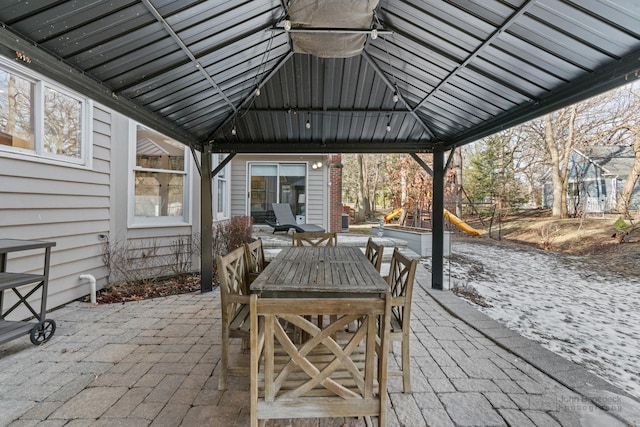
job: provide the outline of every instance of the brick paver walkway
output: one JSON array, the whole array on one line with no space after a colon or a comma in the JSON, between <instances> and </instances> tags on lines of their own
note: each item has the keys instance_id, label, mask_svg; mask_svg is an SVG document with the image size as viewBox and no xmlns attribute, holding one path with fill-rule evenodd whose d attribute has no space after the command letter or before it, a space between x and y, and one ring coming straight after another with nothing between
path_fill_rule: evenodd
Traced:
<instances>
[{"instance_id":1,"label":"brick paver walkway","mask_svg":"<svg viewBox=\"0 0 640 427\"><path fill-rule=\"evenodd\" d=\"M58 330L51 342L39 347L31 346L28 336L0 346L0 426L245 426L249 424L248 383L247 378L231 377L229 390L217 391L220 348L220 313L218 292L193 294L96 307L76 302L49 314L58 322ZM570 390L515 354L504 349L481 333L447 311L426 292L429 277L421 271L414 294L412 349L412 394L402 394L400 378L392 378L389 389L391 410L389 425L396 426L593 426L640 425L639 409L636 401L610 391L593 394L590 401ZM348 426L363 425L358 419L270 421L269 426ZM233 362L248 363L249 355L235 347ZM612 407L609 413L598 408L592 401L599 399Z\"/></svg>"}]
</instances>

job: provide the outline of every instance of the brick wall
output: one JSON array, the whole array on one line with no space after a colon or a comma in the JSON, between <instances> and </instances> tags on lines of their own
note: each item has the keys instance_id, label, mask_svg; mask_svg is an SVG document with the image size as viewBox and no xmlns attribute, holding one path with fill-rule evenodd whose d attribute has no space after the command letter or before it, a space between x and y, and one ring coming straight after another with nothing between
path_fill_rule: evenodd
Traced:
<instances>
[{"instance_id":1,"label":"brick wall","mask_svg":"<svg viewBox=\"0 0 640 427\"><path fill-rule=\"evenodd\" d=\"M330 209L329 228L328 232L338 232L342 230L342 171L341 154L334 154L330 156L329 163L329 178L330 182L329 199Z\"/></svg>"}]
</instances>

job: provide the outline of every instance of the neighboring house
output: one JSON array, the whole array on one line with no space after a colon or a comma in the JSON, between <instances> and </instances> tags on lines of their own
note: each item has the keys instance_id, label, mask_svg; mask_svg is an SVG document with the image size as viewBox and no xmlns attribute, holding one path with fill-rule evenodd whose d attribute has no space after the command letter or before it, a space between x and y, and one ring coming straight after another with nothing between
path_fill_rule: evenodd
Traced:
<instances>
[{"instance_id":1,"label":"neighboring house","mask_svg":"<svg viewBox=\"0 0 640 427\"><path fill-rule=\"evenodd\" d=\"M573 213L577 209L589 213L603 213L615 210L619 198L635 159L632 147L628 146L599 146L589 148L572 150L569 161L569 175L567 193L567 201L569 212ZM543 195L543 207L551 207L553 203L552 183L544 184ZM630 202L630 210L640 209L640 186L637 184Z\"/></svg>"},{"instance_id":2,"label":"neighboring house","mask_svg":"<svg viewBox=\"0 0 640 427\"><path fill-rule=\"evenodd\" d=\"M103 259L103 248L107 241L131 248L150 248L133 252L142 257L154 257L157 270L166 273L176 239L200 233L200 176L191 149L46 78L0 56L0 238L12 238L56 241L51 257L48 308L56 307L88 294L89 284L80 280L79 275L88 274L95 276L99 289L111 280ZM295 156L238 155L212 179L212 197L214 221L224 221L235 215L253 215L260 223L269 215L270 201L289 201L302 221L321 224L329 230L339 231L341 207L330 204L341 191L340 156ZM42 265L38 254L17 253L10 256L9 266L22 272L37 272ZM10 292L5 295L4 306L11 306L16 297ZM214 169L224 158L226 154L215 154L212 162ZM191 260L194 269L199 271L200 261L195 253ZM328 185L332 176L335 186Z\"/></svg>"}]
</instances>

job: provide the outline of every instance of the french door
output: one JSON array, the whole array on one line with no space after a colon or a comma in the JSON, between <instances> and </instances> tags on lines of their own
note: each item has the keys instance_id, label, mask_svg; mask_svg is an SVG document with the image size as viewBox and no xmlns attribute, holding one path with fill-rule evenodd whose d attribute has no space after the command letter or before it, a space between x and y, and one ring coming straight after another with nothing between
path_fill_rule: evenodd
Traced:
<instances>
[{"instance_id":1,"label":"french door","mask_svg":"<svg viewBox=\"0 0 640 427\"><path fill-rule=\"evenodd\" d=\"M288 163L249 163L249 170L249 213L256 224L264 224L268 220L276 220L273 212L272 203L288 203L298 222L306 222L306 164Z\"/></svg>"}]
</instances>

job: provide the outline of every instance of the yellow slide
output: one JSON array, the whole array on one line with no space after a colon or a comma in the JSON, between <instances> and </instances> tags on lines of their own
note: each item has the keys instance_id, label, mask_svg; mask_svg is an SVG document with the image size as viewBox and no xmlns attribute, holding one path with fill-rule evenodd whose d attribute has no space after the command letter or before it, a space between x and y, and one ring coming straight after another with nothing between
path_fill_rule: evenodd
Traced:
<instances>
[{"instance_id":1,"label":"yellow slide","mask_svg":"<svg viewBox=\"0 0 640 427\"><path fill-rule=\"evenodd\" d=\"M472 235L479 236L481 235L481 231L474 228L470 226L459 218L450 212L446 209L444 209L444 217L459 228L465 232Z\"/></svg>"},{"instance_id":2,"label":"yellow slide","mask_svg":"<svg viewBox=\"0 0 640 427\"><path fill-rule=\"evenodd\" d=\"M399 208L391 212L384 216L384 220L386 224L387 223L397 216L401 214L402 212L402 208Z\"/></svg>"}]
</instances>

